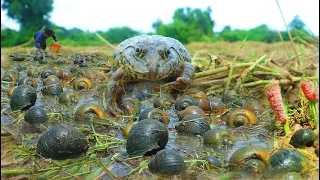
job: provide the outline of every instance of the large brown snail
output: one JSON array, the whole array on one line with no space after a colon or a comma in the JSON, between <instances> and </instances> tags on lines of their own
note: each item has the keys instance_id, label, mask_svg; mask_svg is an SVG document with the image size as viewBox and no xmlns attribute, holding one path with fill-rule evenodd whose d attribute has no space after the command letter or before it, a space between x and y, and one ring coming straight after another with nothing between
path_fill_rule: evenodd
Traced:
<instances>
[{"instance_id":1,"label":"large brown snail","mask_svg":"<svg viewBox=\"0 0 320 180\"><path fill-rule=\"evenodd\" d=\"M170 121L166 114L161 109L155 108L150 108L146 109L141 113L139 117L139 122L140 120L149 119L154 119L159 121L163 123L164 124L168 124Z\"/></svg>"},{"instance_id":2,"label":"large brown snail","mask_svg":"<svg viewBox=\"0 0 320 180\"><path fill-rule=\"evenodd\" d=\"M94 86L92 82L92 81L87 78L83 77L78 77L80 78L75 79L73 83L73 86L74 90L90 89L92 89Z\"/></svg>"},{"instance_id":3,"label":"large brown snail","mask_svg":"<svg viewBox=\"0 0 320 180\"><path fill-rule=\"evenodd\" d=\"M94 115L100 119L104 119L106 116L106 115L103 110L100 106L94 103L87 103L82 105L76 110L75 115L75 119L76 121L80 121L86 118L91 115Z\"/></svg>"},{"instance_id":4,"label":"large brown snail","mask_svg":"<svg viewBox=\"0 0 320 180\"><path fill-rule=\"evenodd\" d=\"M248 110L244 109L237 109L233 111L232 111L229 116L227 120L226 119L226 124L230 127L234 127L247 126L250 124L254 125L259 123L259 121L255 114Z\"/></svg>"}]
</instances>

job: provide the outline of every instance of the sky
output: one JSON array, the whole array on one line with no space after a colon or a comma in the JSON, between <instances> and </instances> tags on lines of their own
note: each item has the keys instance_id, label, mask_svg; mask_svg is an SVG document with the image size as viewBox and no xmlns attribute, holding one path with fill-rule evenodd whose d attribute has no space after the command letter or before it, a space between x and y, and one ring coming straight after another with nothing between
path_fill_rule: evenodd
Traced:
<instances>
[{"instance_id":1,"label":"sky","mask_svg":"<svg viewBox=\"0 0 320 180\"><path fill-rule=\"evenodd\" d=\"M79 28L85 31L89 31L94 32L98 30L105 31L113 27L118 27L127 26L135 30L146 33L153 32L152 23L159 19L166 23L171 23L174 12L177 8L185 7L198 8L204 10L210 5L212 11L211 16L215 23L213 31L217 32L221 31L226 25L230 25L232 29L248 29L256 27L262 24L266 24L272 29L281 31L286 29L277 4L275 0L159 0L155 1L149 0L115 0L111 1L103 0L54 0L53 9L50 20L57 25L65 27L66 29ZM295 15L299 15L301 19L311 31L314 35L319 35L319 0L278 0L287 23L293 19ZM8 18L5 11L1 10L1 24L7 27L19 30L19 25L13 20Z\"/></svg>"}]
</instances>

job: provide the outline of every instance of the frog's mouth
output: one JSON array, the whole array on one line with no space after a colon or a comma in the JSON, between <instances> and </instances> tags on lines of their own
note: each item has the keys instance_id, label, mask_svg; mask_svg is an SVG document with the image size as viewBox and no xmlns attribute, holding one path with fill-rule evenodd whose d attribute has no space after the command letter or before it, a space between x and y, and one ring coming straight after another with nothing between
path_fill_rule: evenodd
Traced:
<instances>
[{"instance_id":1,"label":"frog's mouth","mask_svg":"<svg viewBox=\"0 0 320 180\"><path fill-rule=\"evenodd\" d=\"M147 65L146 67L146 64L140 63L141 64L137 63L141 68L141 66L144 67L144 68L137 69L132 66L128 65L125 65L125 68L128 73L136 79L141 80L149 80L153 81L162 79L168 77L171 72L172 74L172 70L176 67L171 64L173 63L165 63L164 66L161 67L158 65L149 66L149 70Z\"/></svg>"},{"instance_id":2,"label":"frog's mouth","mask_svg":"<svg viewBox=\"0 0 320 180\"><path fill-rule=\"evenodd\" d=\"M136 79L141 80L159 80L167 77L174 71L177 66L179 62L179 58L178 54L172 55L172 56L165 59L162 58L162 57L155 53L150 53L153 55L147 55L143 58L136 57L135 55L129 54L124 54L123 59L124 64L123 64L128 74ZM172 53L176 53L175 49Z\"/></svg>"}]
</instances>

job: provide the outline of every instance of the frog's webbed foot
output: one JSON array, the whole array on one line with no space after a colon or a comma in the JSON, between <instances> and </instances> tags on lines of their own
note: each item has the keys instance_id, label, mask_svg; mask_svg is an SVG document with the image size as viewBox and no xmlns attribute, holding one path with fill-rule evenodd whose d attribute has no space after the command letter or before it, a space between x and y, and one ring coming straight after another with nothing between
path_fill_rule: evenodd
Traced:
<instances>
[{"instance_id":1,"label":"frog's webbed foot","mask_svg":"<svg viewBox=\"0 0 320 180\"><path fill-rule=\"evenodd\" d=\"M191 82L191 79L186 77L179 77L175 80L177 81L175 81L167 84L171 87L177 90L182 91L186 90L189 86Z\"/></svg>"}]
</instances>

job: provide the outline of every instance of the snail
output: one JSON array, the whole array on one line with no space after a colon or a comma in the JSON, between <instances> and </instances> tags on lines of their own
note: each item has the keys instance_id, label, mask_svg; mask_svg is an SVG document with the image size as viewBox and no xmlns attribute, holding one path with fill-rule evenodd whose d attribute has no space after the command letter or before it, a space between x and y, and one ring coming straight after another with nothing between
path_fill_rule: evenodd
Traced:
<instances>
[{"instance_id":1,"label":"snail","mask_svg":"<svg viewBox=\"0 0 320 180\"><path fill-rule=\"evenodd\" d=\"M207 99L207 95L202 91L199 91L197 92L191 96L198 101L200 101L206 99Z\"/></svg>"},{"instance_id":2,"label":"snail","mask_svg":"<svg viewBox=\"0 0 320 180\"><path fill-rule=\"evenodd\" d=\"M24 110L29 108L34 105L37 99L37 95L35 89L31 86L26 84L22 84L22 85L16 87L13 91L12 95L10 99L10 106L12 110Z\"/></svg>"},{"instance_id":3,"label":"snail","mask_svg":"<svg viewBox=\"0 0 320 180\"><path fill-rule=\"evenodd\" d=\"M40 73L42 74L40 74L42 79L44 79L48 77L50 75L56 75L56 72L51 68L47 68Z\"/></svg>"},{"instance_id":4,"label":"snail","mask_svg":"<svg viewBox=\"0 0 320 180\"><path fill-rule=\"evenodd\" d=\"M206 114L205 113L202 109L197 106L190 106L188 107L182 111L178 113L179 119L180 121L185 117L191 114L197 114L204 118L206 118Z\"/></svg>"},{"instance_id":5,"label":"snail","mask_svg":"<svg viewBox=\"0 0 320 180\"><path fill-rule=\"evenodd\" d=\"M68 81L72 79L72 75L69 71L63 70L58 70L56 73L56 75L59 79L64 81Z\"/></svg>"},{"instance_id":6,"label":"snail","mask_svg":"<svg viewBox=\"0 0 320 180\"><path fill-rule=\"evenodd\" d=\"M32 78L27 76L23 76L25 77L20 78L18 82L18 85L25 84L27 84L33 87L33 88L37 88L37 81L36 83L35 79Z\"/></svg>"},{"instance_id":7,"label":"snail","mask_svg":"<svg viewBox=\"0 0 320 180\"><path fill-rule=\"evenodd\" d=\"M265 171L267 167L266 165L269 158L269 151L262 147L257 145L248 145L240 148L234 152L231 156L229 160L229 167L234 168L239 168L243 169L246 173L252 174L261 174Z\"/></svg>"},{"instance_id":8,"label":"snail","mask_svg":"<svg viewBox=\"0 0 320 180\"><path fill-rule=\"evenodd\" d=\"M174 99L171 95L166 93L162 93L161 97L157 97L153 99L153 106L156 108L163 109L170 108L173 103L174 105Z\"/></svg>"},{"instance_id":9,"label":"snail","mask_svg":"<svg viewBox=\"0 0 320 180\"><path fill-rule=\"evenodd\" d=\"M179 132L183 132L187 134L202 135L209 130L210 130L210 126L207 120L197 114L193 114L186 116L176 127L177 131Z\"/></svg>"},{"instance_id":10,"label":"snail","mask_svg":"<svg viewBox=\"0 0 320 180\"><path fill-rule=\"evenodd\" d=\"M77 104L78 100L78 96L76 92L67 91L63 91L59 96L59 102L63 104Z\"/></svg>"},{"instance_id":11,"label":"snail","mask_svg":"<svg viewBox=\"0 0 320 180\"><path fill-rule=\"evenodd\" d=\"M50 82L55 82L61 84L61 82L59 78L55 75L50 75L48 76L44 79L43 80L44 85L45 85Z\"/></svg>"},{"instance_id":12,"label":"snail","mask_svg":"<svg viewBox=\"0 0 320 180\"><path fill-rule=\"evenodd\" d=\"M317 138L315 133L310 129L302 128L304 129L300 129L293 134L290 140L290 144L294 146L296 148L302 148L309 147L313 145L316 139Z\"/></svg>"},{"instance_id":13,"label":"snail","mask_svg":"<svg viewBox=\"0 0 320 180\"><path fill-rule=\"evenodd\" d=\"M185 164L181 156L176 152L172 150L171 150L164 149L156 153L155 157L151 159L148 165L149 169L152 173L168 175L171 175L178 174L184 171L186 168Z\"/></svg>"},{"instance_id":14,"label":"snail","mask_svg":"<svg viewBox=\"0 0 320 180\"><path fill-rule=\"evenodd\" d=\"M22 61L26 59L26 57L22 55L18 54L17 54L11 59L14 61Z\"/></svg>"},{"instance_id":15,"label":"snail","mask_svg":"<svg viewBox=\"0 0 320 180\"><path fill-rule=\"evenodd\" d=\"M63 87L62 89L61 84L54 81L50 81L46 83L42 90L43 94L48 95L59 96L63 91Z\"/></svg>"},{"instance_id":16,"label":"snail","mask_svg":"<svg viewBox=\"0 0 320 180\"><path fill-rule=\"evenodd\" d=\"M128 123L123 129L123 136L127 138L130 131L133 125L134 125L138 122L136 121L132 121Z\"/></svg>"},{"instance_id":17,"label":"snail","mask_svg":"<svg viewBox=\"0 0 320 180\"><path fill-rule=\"evenodd\" d=\"M7 97L11 97L13 92L13 90L18 86L12 86L9 90L7 95L9 96Z\"/></svg>"},{"instance_id":18,"label":"snail","mask_svg":"<svg viewBox=\"0 0 320 180\"><path fill-rule=\"evenodd\" d=\"M214 166L219 167L221 168L222 166L222 162L220 160L213 156L206 156L203 158L202 159L207 161L209 164Z\"/></svg>"},{"instance_id":19,"label":"snail","mask_svg":"<svg viewBox=\"0 0 320 180\"><path fill-rule=\"evenodd\" d=\"M212 112L216 110L224 109L225 108L225 104L222 102L220 98L216 97L211 97L213 98L204 99L200 100L199 104L198 105L203 111L204 109L204 112L208 113Z\"/></svg>"},{"instance_id":20,"label":"snail","mask_svg":"<svg viewBox=\"0 0 320 180\"><path fill-rule=\"evenodd\" d=\"M2 81L11 82L15 83L18 79L20 74L17 70L9 70L5 72L2 78Z\"/></svg>"},{"instance_id":21,"label":"snail","mask_svg":"<svg viewBox=\"0 0 320 180\"><path fill-rule=\"evenodd\" d=\"M289 172L295 172L300 173L306 170L309 166L309 161L307 157L302 154L298 151L293 149L282 149L272 154L272 155L269 159L267 165L268 165L268 169L266 173L265 172L266 177L271 176L275 178L279 176L283 176L285 174Z\"/></svg>"},{"instance_id":22,"label":"snail","mask_svg":"<svg viewBox=\"0 0 320 180\"><path fill-rule=\"evenodd\" d=\"M146 119L140 121L134 125L132 127L130 131L127 139L126 148L127 152L130 156L145 155L150 155L155 153L160 150L164 149L168 141L169 135L168 128L162 123L158 121L156 121L152 119Z\"/></svg>"},{"instance_id":23,"label":"snail","mask_svg":"<svg viewBox=\"0 0 320 180\"><path fill-rule=\"evenodd\" d=\"M38 77L40 73L39 69L35 68L30 68L29 70L28 68L27 75L34 78Z\"/></svg>"},{"instance_id":24,"label":"snail","mask_svg":"<svg viewBox=\"0 0 320 180\"><path fill-rule=\"evenodd\" d=\"M156 108L149 108L147 109L146 109L141 113L139 117L139 121L146 119L154 119L159 121L163 123L164 124L168 124L170 121L166 114L160 109Z\"/></svg>"},{"instance_id":25,"label":"snail","mask_svg":"<svg viewBox=\"0 0 320 180\"><path fill-rule=\"evenodd\" d=\"M48 120L47 114L44 108L45 107L39 106L32 106L27 110L25 114L24 119L27 123L32 125L37 124L39 124L47 122Z\"/></svg>"},{"instance_id":26,"label":"snail","mask_svg":"<svg viewBox=\"0 0 320 180\"><path fill-rule=\"evenodd\" d=\"M221 129L217 128L215 128L208 130L204 135L204 144L210 145L210 146L218 148L225 147L227 148L233 145L234 141L230 131L228 130Z\"/></svg>"},{"instance_id":27,"label":"snail","mask_svg":"<svg viewBox=\"0 0 320 180\"><path fill-rule=\"evenodd\" d=\"M122 97L121 105L125 110L129 116L133 115L133 114L135 110L135 104L138 103L137 106L138 106L137 113L139 113L140 112L141 102L140 102L143 98L141 94L138 92L131 92L133 93L129 93Z\"/></svg>"},{"instance_id":28,"label":"snail","mask_svg":"<svg viewBox=\"0 0 320 180\"><path fill-rule=\"evenodd\" d=\"M83 77L81 77L77 78L73 83L73 86L74 90L90 89L94 88L93 87L93 85L92 81L87 78Z\"/></svg>"},{"instance_id":29,"label":"snail","mask_svg":"<svg viewBox=\"0 0 320 180\"><path fill-rule=\"evenodd\" d=\"M186 95L180 98L178 98L177 102L175 104L175 109L179 111L186 109L189 106L196 106L198 105L198 101L190 96Z\"/></svg>"},{"instance_id":30,"label":"snail","mask_svg":"<svg viewBox=\"0 0 320 180\"><path fill-rule=\"evenodd\" d=\"M241 98L239 94L234 90L228 90L225 92L224 93L222 97L222 102L223 102L229 106L227 107L242 107L244 105L245 101L245 100Z\"/></svg>"},{"instance_id":31,"label":"snail","mask_svg":"<svg viewBox=\"0 0 320 180\"><path fill-rule=\"evenodd\" d=\"M43 157L52 159L56 160L60 160L77 157L86 152L89 147L88 141L83 133L74 127L64 124L60 124L51 128L44 133L40 138L37 144L36 152Z\"/></svg>"},{"instance_id":32,"label":"snail","mask_svg":"<svg viewBox=\"0 0 320 180\"><path fill-rule=\"evenodd\" d=\"M103 119L107 116L106 115L103 110L99 105L92 103L87 103L82 105L76 110L75 115L75 120L77 121L81 121L82 119L87 117L87 115L92 114L92 113L98 117L99 119Z\"/></svg>"},{"instance_id":33,"label":"snail","mask_svg":"<svg viewBox=\"0 0 320 180\"><path fill-rule=\"evenodd\" d=\"M264 107L258 100L254 99L250 98L252 99L247 100L243 107L243 109L246 109L252 112L257 116L263 113L264 111Z\"/></svg>"},{"instance_id":34,"label":"snail","mask_svg":"<svg viewBox=\"0 0 320 180\"><path fill-rule=\"evenodd\" d=\"M226 124L230 127L234 127L247 126L250 124L254 125L259 123L259 121L255 114L248 110L244 109L239 109L232 111L229 116L227 120L226 119Z\"/></svg>"}]
</instances>

